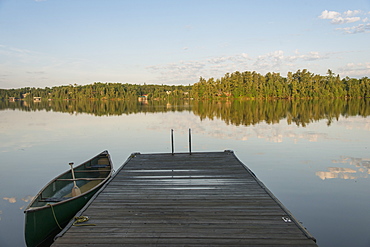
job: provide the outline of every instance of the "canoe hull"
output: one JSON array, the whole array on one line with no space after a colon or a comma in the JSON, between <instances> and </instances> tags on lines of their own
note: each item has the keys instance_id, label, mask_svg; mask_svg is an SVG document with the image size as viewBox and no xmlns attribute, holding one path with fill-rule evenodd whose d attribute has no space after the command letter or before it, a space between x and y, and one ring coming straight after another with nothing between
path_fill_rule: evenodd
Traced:
<instances>
[{"instance_id":1,"label":"canoe hull","mask_svg":"<svg viewBox=\"0 0 370 247\"><path fill-rule=\"evenodd\" d=\"M79 197L74 200L66 201L65 203L47 207L41 210L27 212L25 219L25 237L26 243L28 247L34 246L38 246L48 239L53 237L55 235L61 230L58 225L59 224L63 229L74 216L91 198L103 184L101 185L89 193L81 197ZM57 219L58 223L56 222L55 218Z\"/></svg>"},{"instance_id":2,"label":"canoe hull","mask_svg":"<svg viewBox=\"0 0 370 247\"><path fill-rule=\"evenodd\" d=\"M112 167L109 155L106 151L77 167L81 172L77 174L90 175L99 173L104 174L104 177L99 176L95 181L83 181L86 187L87 182L92 184L95 186L89 188L79 196L73 197L63 197L61 201L57 202L42 202L45 194L51 195L50 192L50 187L55 187L53 183L59 182L60 183L71 183L74 182L67 178L69 175L65 173L59 176L44 187L30 204L25 212L25 241L28 247L41 246L49 246L52 242L53 237L61 231L76 214L106 182L111 177ZM91 165L93 159L98 160L103 158L106 159L108 164L107 166L98 172L92 171L84 173L82 167L86 166L87 163ZM45 205L39 205L43 203ZM57 194L56 192L53 196Z\"/></svg>"}]
</instances>

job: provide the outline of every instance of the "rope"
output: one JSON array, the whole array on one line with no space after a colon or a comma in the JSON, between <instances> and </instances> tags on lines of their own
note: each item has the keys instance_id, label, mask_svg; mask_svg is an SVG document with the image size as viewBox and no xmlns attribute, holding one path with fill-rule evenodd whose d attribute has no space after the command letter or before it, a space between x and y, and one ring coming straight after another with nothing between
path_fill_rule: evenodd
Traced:
<instances>
[{"instance_id":1,"label":"rope","mask_svg":"<svg viewBox=\"0 0 370 247\"><path fill-rule=\"evenodd\" d=\"M96 224L78 224L81 223L88 221L90 219L86 216L80 216L78 217L74 217L75 221L73 224L73 226L96 226ZM60 230L64 229L60 226L60 225L58 221L54 210L53 205L48 203L47 206L48 204L51 208L54 219L56 223Z\"/></svg>"},{"instance_id":2,"label":"rope","mask_svg":"<svg viewBox=\"0 0 370 247\"><path fill-rule=\"evenodd\" d=\"M48 203L47 205L50 205L54 219L57 225L60 229L61 231L63 229L60 225L56 217L53 206L51 206L53 205Z\"/></svg>"},{"instance_id":3,"label":"rope","mask_svg":"<svg viewBox=\"0 0 370 247\"><path fill-rule=\"evenodd\" d=\"M75 221L73 224L73 226L96 226L96 224L78 224L81 223L85 222L89 220L89 217L85 216L77 216L79 217L74 217Z\"/></svg>"}]
</instances>

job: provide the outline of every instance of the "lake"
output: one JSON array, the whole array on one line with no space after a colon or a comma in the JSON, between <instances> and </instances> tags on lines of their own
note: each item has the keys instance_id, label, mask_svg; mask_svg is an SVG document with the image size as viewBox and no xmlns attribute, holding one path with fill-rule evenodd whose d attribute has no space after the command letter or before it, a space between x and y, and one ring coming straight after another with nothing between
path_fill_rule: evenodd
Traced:
<instances>
[{"instance_id":1,"label":"lake","mask_svg":"<svg viewBox=\"0 0 370 247\"><path fill-rule=\"evenodd\" d=\"M0 102L0 246L24 246L24 210L34 195L50 180L69 168L68 162L79 164L104 150L110 151L115 170L121 166L132 152L155 153L171 152L171 129L174 129L174 142L175 152L188 152L188 132L190 127L192 134L192 152L233 150L238 158L254 172L257 176L309 231L317 240L318 246L370 246L370 117L370 99L353 100L241 101L226 101L210 102L206 101L152 102L99 101L77 102L73 101L45 102Z\"/></svg>"}]
</instances>

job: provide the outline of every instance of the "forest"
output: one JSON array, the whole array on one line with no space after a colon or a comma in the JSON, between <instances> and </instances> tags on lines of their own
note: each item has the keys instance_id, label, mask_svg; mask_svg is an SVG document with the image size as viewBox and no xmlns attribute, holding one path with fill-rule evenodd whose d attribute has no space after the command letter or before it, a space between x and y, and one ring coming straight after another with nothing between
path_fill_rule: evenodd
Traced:
<instances>
[{"instance_id":1,"label":"forest","mask_svg":"<svg viewBox=\"0 0 370 247\"><path fill-rule=\"evenodd\" d=\"M325 76L310 73L308 70L304 69L293 73L288 71L287 78L283 77L278 73L269 73L262 75L256 72L247 71L242 73L237 71L231 74L228 73L223 77L219 79L210 78L207 80L201 77L199 81L192 86L192 97L199 99L226 98L243 99L291 99L298 98L303 99L326 98L359 98L370 97L370 79L366 77L358 79L348 77L341 79L339 75L335 75L330 69Z\"/></svg>"},{"instance_id":2,"label":"forest","mask_svg":"<svg viewBox=\"0 0 370 247\"><path fill-rule=\"evenodd\" d=\"M158 99L179 98L179 97L187 94L191 90L191 86L185 86L181 85L177 86L161 85L151 85L143 84L145 85L114 83L106 83L97 82L87 85L82 85L72 84L65 86L58 86L50 88L49 87L43 88L33 88L29 87L16 89L0 89L0 99L9 99L9 97L14 97L17 99L31 100L35 97L41 97L42 100L48 99L57 100L86 100L84 99L101 100L109 99L118 100L125 100L136 99L141 96L144 96L148 99Z\"/></svg>"},{"instance_id":3,"label":"forest","mask_svg":"<svg viewBox=\"0 0 370 247\"><path fill-rule=\"evenodd\" d=\"M191 85L186 86L182 85L160 85L109 83L96 82L88 85L69 85L41 88L28 87L16 89L0 89L0 99L7 100L11 97L14 99L31 100L35 97L41 97L42 100L84 100L88 99L97 100L111 99L112 100L123 100L136 99L140 97L150 100L193 99L205 100L220 99L304 99L327 98L363 98L370 97L370 80L367 76L360 79L346 77L342 78L329 70L325 76L312 73L305 69L294 72L289 72L285 78L278 73L270 72L265 75L253 71L227 73L222 77L217 79L213 78L207 79L200 77L199 81Z\"/></svg>"}]
</instances>

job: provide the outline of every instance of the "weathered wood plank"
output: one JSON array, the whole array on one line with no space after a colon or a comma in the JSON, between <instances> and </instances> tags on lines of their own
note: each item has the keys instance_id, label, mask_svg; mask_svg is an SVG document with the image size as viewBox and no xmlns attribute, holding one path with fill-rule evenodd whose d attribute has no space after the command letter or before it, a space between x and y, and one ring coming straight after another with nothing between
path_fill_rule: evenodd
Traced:
<instances>
[{"instance_id":1,"label":"weathered wood plank","mask_svg":"<svg viewBox=\"0 0 370 247\"><path fill-rule=\"evenodd\" d=\"M89 222L97 226L75 227L70 224L62 234L56 240L53 246L113 246L117 245L134 246L255 246L263 245L268 246L282 245L287 246L316 246L311 236L290 213L255 176L252 172L241 163L232 152L214 152L210 153L176 154L141 154L128 160L104 188L79 214L91 217ZM289 218L291 222L284 222L283 217Z\"/></svg>"},{"instance_id":2,"label":"weathered wood plank","mask_svg":"<svg viewBox=\"0 0 370 247\"><path fill-rule=\"evenodd\" d=\"M134 238L124 237L124 236L113 238L109 236L103 237L98 237L92 236L88 239L79 239L67 237L59 240L51 246L66 246L64 245L73 246L95 246L100 245L107 246L122 245L126 246L130 244L136 246L262 246L260 245L267 246L316 246L312 244L312 240L306 239L270 239L266 238L248 239L221 238L216 241L213 241L209 238L165 238L161 237L157 238L145 238L147 237Z\"/></svg>"}]
</instances>

